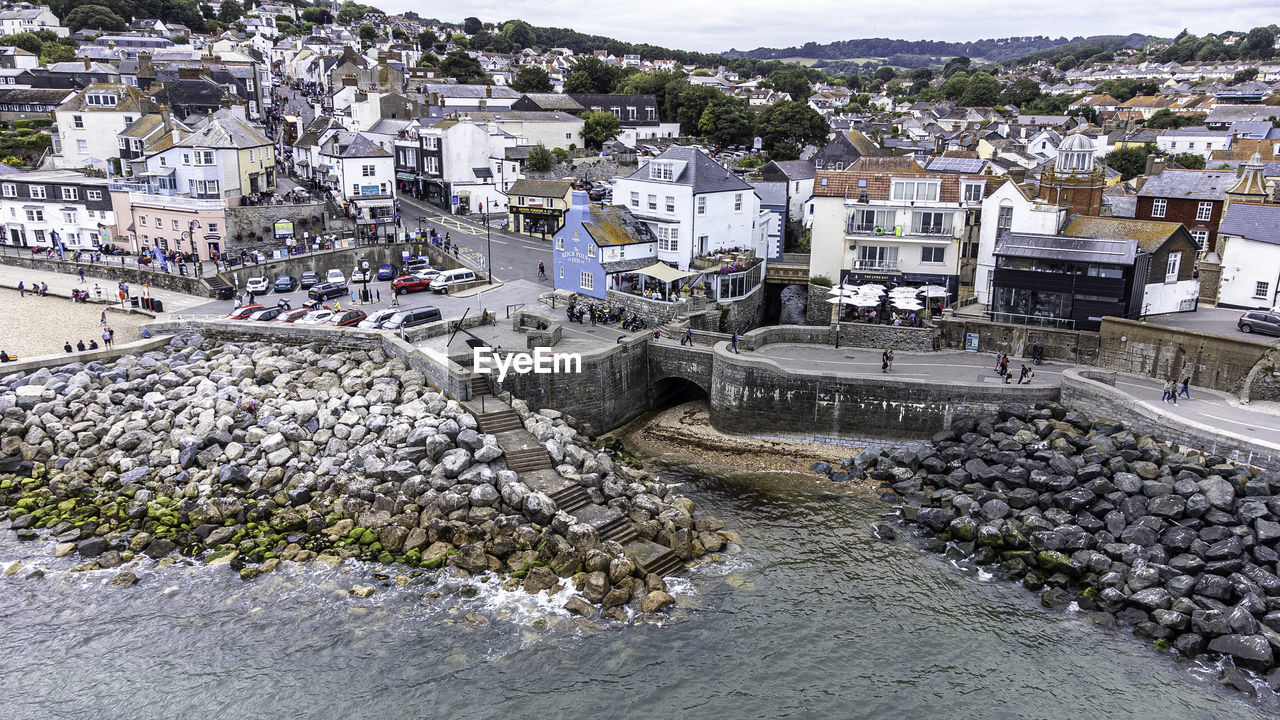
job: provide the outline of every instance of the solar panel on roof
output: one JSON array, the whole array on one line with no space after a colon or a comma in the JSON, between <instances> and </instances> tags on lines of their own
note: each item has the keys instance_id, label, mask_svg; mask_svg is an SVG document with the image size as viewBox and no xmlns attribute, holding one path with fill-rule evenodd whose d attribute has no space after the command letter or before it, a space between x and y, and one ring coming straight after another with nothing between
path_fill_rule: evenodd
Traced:
<instances>
[{"instance_id":1,"label":"solar panel on roof","mask_svg":"<svg viewBox=\"0 0 1280 720\"><path fill-rule=\"evenodd\" d=\"M983 166L984 161L976 158L962 158L940 157L931 159L927 169L933 171L937 171L963 173L977 173L981 171Z\"/></svg>"}]
</instances>

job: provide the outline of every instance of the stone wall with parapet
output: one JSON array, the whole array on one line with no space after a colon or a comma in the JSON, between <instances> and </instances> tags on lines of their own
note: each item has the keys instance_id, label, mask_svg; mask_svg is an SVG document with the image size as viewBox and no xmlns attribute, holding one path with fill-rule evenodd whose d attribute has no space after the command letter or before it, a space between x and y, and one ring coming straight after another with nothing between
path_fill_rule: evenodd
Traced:
<instances>
[{"instance_id":1,"label":"stone wall with parapet","mask_svg":"<svg viewBox=\"0 0 1280 720\"><path fill-rule=\"evenodd\" d=\"M1115 388L1116 372L1103 370L1071 368L1063 371L1061 390L1063 404L1092 416L1111 419L1123 423L1133 431L1146 434L1208 454L1215 454L1244 463L1273 470L1280 470L1280 445L1250 438L1163 412L1146 402Z\"/></svg>"},{"instance_id":2,"label":"stone wall with parapet","mask_svg":"<svg viewBox=\"0 0 1280 720\"><path fill-rule=\"evenodd\" d=\"M1098 333L997 323L972 318L952 317L939 321L943 343L950 349L965 350L966 336L971 333L979 335L978 352L992 355L1002 352L1006 353L1012 358L1031 358L1033 346L1045 347L1045 360L1088 365L1097 364L1099 357L1099 338Z\"/></svg>"},{"instance_id":3,"label":"stone wall with parapet","mask_svg":"<svg viewBox=\"0 0 1280 720\"><path fill-rule=\"evenodd\" d=\"M1236 337L1213 334L1144 322L1108 317L1103 320L1099 333L1100 343L1100 360L1096 365L1124 373L1177 382L1189 376L1192 384L1243 396L1247 389L1246 378L1274 345L1273 341L1242 336Z\"/></svg>"},{"instance_id":4,"label":"stone wall with parapet","mask_svg":"<svg viewBox=\"0 0 1280 720\"><path fill-rule=\"evenodd\" d=\"M881 349L890 348L901 351L926 352L934 350L934 338L939 334L935 328L917 328L855 323L840 323L840 342L843 346ZM804 343L820 345L834 345L835 326L800 326L773 326L760 328L745 334L741 340L747 348L756 349L768 344L791 343Z\"/></svg>"},{"instance_id":5,"label":"stone wall with parapet","mask_svg":"<svg viewBox=\"0 0 1280 720\"><path fill-rule=\"evenodd\" d=\"M147 284L153 287L200 297L215 297L215 293L203 279L180 275L176 272L166 273L158 270L142 269L132 265L121 266L111 261L119 262L119 257L105 256L102 263L78 263L47 258L6 255L0 257L0 262L12 266L71 275L77 275L80 269L84 269L87 275L105 277L118 281L122 280L132 286ZM114 292L114 288L104 288L104 292Z\"/></svg>"}]
</instances>

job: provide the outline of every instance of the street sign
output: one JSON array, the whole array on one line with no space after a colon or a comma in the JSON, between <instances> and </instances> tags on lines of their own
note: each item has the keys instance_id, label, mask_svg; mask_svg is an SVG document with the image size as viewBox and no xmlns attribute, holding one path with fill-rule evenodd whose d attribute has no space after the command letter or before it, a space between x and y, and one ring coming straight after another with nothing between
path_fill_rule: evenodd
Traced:
<instances>
[{"instance_id":1,"label":"street sign","mask_svg":"<svg viewBox=\"0 0 1280 720\"><path fill-rule=\"evenodd\" d=\"M966 352L978 352L980 336L979 333L966 333L965 340L965 346L964 348Z\"/></svg>"}]
</instances>

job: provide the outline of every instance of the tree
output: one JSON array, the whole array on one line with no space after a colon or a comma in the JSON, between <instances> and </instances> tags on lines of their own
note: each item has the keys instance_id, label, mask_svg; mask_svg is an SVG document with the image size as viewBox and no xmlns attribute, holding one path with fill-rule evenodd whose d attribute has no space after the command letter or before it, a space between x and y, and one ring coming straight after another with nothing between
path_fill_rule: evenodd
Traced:
<instances>
[{"instance_id":1,"label":"tree","mask_svg":"<svg viewBox=\"0 0 1280 720\"><path fill-rule=\"evenodd\" d=\"M1238 84L1255 80L1259 72L1258 68L1254 67L1242 69L1233 74L1232 84Z\"/></svg>"},{"instance_id":2,"label":"tree","mask_svg":"<svg viewBox=\"0 0 1280 720\"><path fill-rule=\"evenodd\" d=\"M1271 58L1274 53L1275 31L1269 27L1256 27L1249 31L1241 43L1239 51L1241 59L1252 59L1265 60Z\"/></svg>"},{"instance_id":3,"label":"tree","mask_svg":"<svg viewBox=\"0 0 1280 720\"><path fill-rule=\"evenodd\" d=\"M780 92L788 93L793 100L807 100L812 93L808 76L804 69L797 66L788 66L775 71L768 76L768 83L774 89Z\"/></svg>"},{"instance_id":4,"label":"tree","mask_svg":"<svg viewBox=\"0 0 1280 720\"><path fill-rule=\"evenodd\" d=\"M669 122L677 122L667 106L667 96L671 89L680 87L676 81L682 81L687 86L684 73L660 71L652 73L634 73L622 78L614 88L614 92L620 94L654 95L662 120Z\"/></svg>"},{"instance_id":5,"label":"tree","mask_svg":"<svg viewBox=\"0 0 1280 720\"><path fill-rule=\"evenodd\" d=\"M781 101L767 108L757 117L757 132L763 141L763 148L769 155L771 159L780 160L796 159L805 145L825 142L829 129L828 122L804 101Z\"/></svg>"},{"instance_id":6,"label":"tree","mask_svg":"<svg viewBox=\"0 0 1280 720\"><path fill-rule=\"evenodd\" d=\"M1036 100L1042 94L1039 85L1035 80L1028 77L1023 77L1006 86L1001 96L1001 103L1014 105L1021 108Z\"/></svg>"},{"instance_id":7,"label":"tree","mask_svg":"<svg viewBox=\"0 0 1280 720\"><path fill-rule=\"evenodd\" d=\"M893 67L883 66L876 70L873 76L875 79L885 83L897 77L897 74Z\"/></svg>"},{"instance_id":8,"label":"tree","mask_svg":"<svg viewBox=\"0 0 1280 720\"><path fill-rule=\"evenodd\" d=\"M581 116L583 123L582 136L587 147L598 149L602 147L604 143L615 138L620 133L621 127L620 121L613 113L606 111L588 111Z\"/></svg>"},{"instance_id":9,"label":"tree","mask_svg":"<svg viewBox=\"0 0 1280 720\"><path fill-rule=\"evenodd\" d=\"M123 19L109 8L99 5L84 5L75 8L62 19L65 25L73 31L78 31L86 28L110 32L120 32L126 29L126 25Z\"/></svg>"},{"instance_id":10,"label":"tree","mask_svg":"<svg viewBox=\"0 0 1280 720\"><path fill-rule=\"evenodd\" d=\"M965 56L960 56L949 59L944 66L942 76L948 78L957 73L963 71L967 71L971 65L971 59Z\"/></svg>"},{"instance_id":11,"label":"tree","mask_svg":"<svg viewBox=\"0 0 1280 720\"><path fill-rule=\"evenodd\" d=\"M1199 154L1188 152L1172 155L1171 160L1186 169L1199 170L1203 170L1206 166L1206 162L1204 157Z\"/></svg>"},{"instance_id":12,"label":"tree","mask_svg":"<svg viewBox=\"0 0 1280 720\"><path fill-rule=\"evenodd\" d=\"M1123 180L1128 180L1141 174L1145 171L1146 159L1149 154L1154 151L1154 147L1149 143L1143 146L1127 146L1113 151L1105 155L1103 159L1104 163L1121 174Z\"/></svg>"},{"instance_id":13,"label":"tree","mask_svg":"<svg viewBox=\"0 0 1280 720\"><path fill-rule=\"evenodd\" d=\"M221 4L218 14L218 20L228 24L233 23L242 18L244 14L244 7L236 0L224 0Z\"/></svg>"},{"instance_id":14,"label":"tree","mask_svg":"<svg viewBox=\"0 0 1280 720\"><path fill-rule=\"evenodd\" d=\"M951 100L959 100L964 94L968 86L969 80L969 76L965 73L961 72L953 75L946 80L939 88L941 95L945 98Z\"/></svg>"},{"instance_id":15,"label":"tree","mask_svg":"<svg viewBox=\"0 0 1280 720\"><path fill-rule=\"evenodd\" d=\"M504 25L501 31L501 36L509 42L515 50L521 50L533 46L536 42L533 29L528 23L521 20L512 20Z\"/></svg>"},{"instance_id":16,"label":"tree","mask_svg":"<svg viewBox=\"0 0 1280 720\"><path fill-rule=\"evenodd\" d=\"M708 86L690 84L685 78L667 85L665 100L665 117L668 122L676 122L680 124L682 133L690 135L696 134L704 111L709 103L723 96L720 91Z\"/></svg>"},{"instance_id":17,"label":"tree","mask_svg":"<svg viewBox=\"0 0 1280 720\"><path fill-rule=\"evenodd\" d=\"M361 24L358 29L358 35L363 42L372 44L378 38L378 32L371 24Z\"/></svg>"},{"instance_id":18,"label":"tree","mask_svg":"<svg viewBox=\"0 0 1280 720\"><path fill-rule=\"evenodd\" d=\"M461 50L456 50L447 54L440 64L441 73L446 77L454 77L459 84L482 83L488 80L482 69L478 60Z\"/></svg>"},{"instance_id":19,"label":"tree","mask_svg":"<svg viewBox=\"0 0 1280 720\"><path fill-rule=\"evenodd\" d=\"M463 32L469 35L473 35L479 32L483 29L483 24L477 17L468 17L464 19L463 26Z\"/></svg>"},{"instance_id":20,"label":"tree","mask_svg":"<svg viewBox=\"0 0 1280 720\"><path fill-rule=\"evenodd\" d=\"M959 100L960 105L970 107L987 107L996 105L999 101L1000 89L1000 83L987 72L978 72L971 78Z\"/></svg>"},{"instance_id":21,"label":"tree","mask_svg":"<svg viewBox=\"0 0 1280 720\"><path fill-rule=\"evenodd\" d=\"M1174 114L1168 108L1159 110L1146 120L1144 126L1149 129L1174 129L1184 127L1201 125L1206 118L1206 114Z\"/></svg>"},{"instance_id":22,"label":"tree","mask_svg":"<svg viewBox=\"0 0 1280 720\"><path fill-rule=\"evenodd\" d=\"M189 45L189 38L185 35L181 34L176 36L172 40L175 45Z\"/></svg>"},{"instance_id":23,"label":"tree","mask_svg":"<svg viewBox=\"0 0 1280 720\"><path fill-rule=\"evenodd\" d=\"M621 74L618 69L610 66L594 56L587 56L578 59L574 64L570 73L566 78L563 92L570 93L602 94L611 92L620 78Z\"/></svg>"},{"instance_id":24,"label":"tree","mask_svg":"<svg viewBox=\"0 0 1280 720\"><path fill-rule=\"evenodd\" d=\"M1059 70L1064 72L1073 69L1079 65L1079 61L1075 55L1067 54L1059 59L1055 64L1055 67Z\"/></svg>"},{"instance_id":25,"label":"tree","mask_svg":"<svg viewBox=\"0 0 1280 720\"><path fill-rule=\"evenodd\" d=\"M732 98L722 95L708 103L699 120L698 132L718 145L748 145L754 136L754 116L746 100L738 98Z\"/></svg>"},{"instance_id":26,"label":"tree","mask_svg":"<svg viewBox=\"0 0 1280 720\"><path fill-rule=\"evenodd\" d=\"M333 22L333 15L327 8L317 7L307 7L302 10L301 15L302 20L319 25L329 24Z\"/></svg>"},{"instance_id":27,"label":"tree","mask_svg":"<svg viewBox=\"0 0 1280 720\"><path fill-rule=\"evenodd\" d=\"M511 84L511 88L517 92L528 93L551 92L553 87L548 73L540 67L534 66L525 66L518 71L515 78Z\"/></svg>"},{"instance_id":28,"label":"tree","mask_svg":"<svg viewBox=\"0 0 1280 720\"><path fill-rule=\"evenodd\" d=\"M553 168L555 161L553 154L542 144L540 143L530 150L525 163L525 167L531 171L540 172L545 172L549 171Z\"/></svg>"}]
</instances>

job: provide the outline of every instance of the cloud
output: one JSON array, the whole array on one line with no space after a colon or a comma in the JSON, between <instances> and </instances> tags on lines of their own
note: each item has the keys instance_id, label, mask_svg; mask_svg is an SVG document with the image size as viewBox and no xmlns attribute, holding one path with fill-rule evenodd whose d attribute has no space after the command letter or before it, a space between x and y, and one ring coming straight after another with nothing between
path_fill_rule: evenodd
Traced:
<instances>
[{"instance_id":1,"label":"cloud","mask_svg":"<svg viewBox=\"0 0 1280 720\"><path fill-rule=\"evenodd\" d=\"M1113 0L1078 0L1068 3L1033 0L1021 3L981 0L962 3L933 0L898 0L894 3L864 0L809 0L795 5L768 0L649 0L643 3L602 3L597 0L551 0L535 2L478 0L469 4L466 13L490 23L519 18L536 25L562 27L637 43L708 52L790 46L871 37L960 41L1013 36L1043 35L1053 37L1140 33L1172 37L1185 27L1195 34L1250 29L1274 14L1274 0L1236 0L1214 5L1195 0L1120 3ZM425 15L418 0L383 0L379 6L392 13L411 9ZM439 17L446 21L460 22L465 15Z\"/></svg>"}]
</instances>

